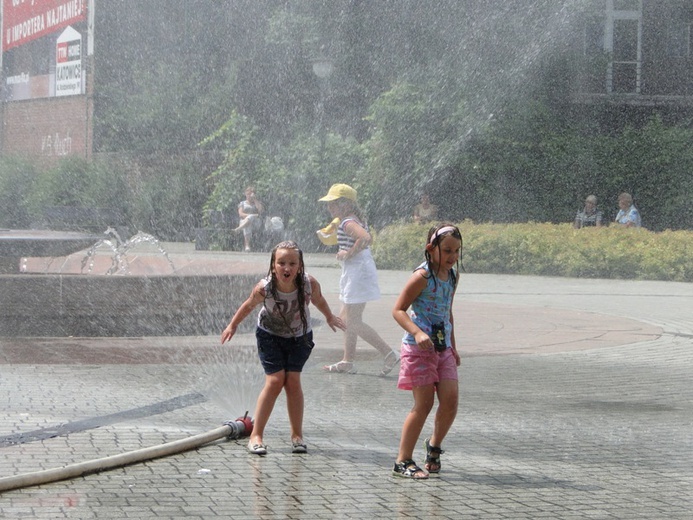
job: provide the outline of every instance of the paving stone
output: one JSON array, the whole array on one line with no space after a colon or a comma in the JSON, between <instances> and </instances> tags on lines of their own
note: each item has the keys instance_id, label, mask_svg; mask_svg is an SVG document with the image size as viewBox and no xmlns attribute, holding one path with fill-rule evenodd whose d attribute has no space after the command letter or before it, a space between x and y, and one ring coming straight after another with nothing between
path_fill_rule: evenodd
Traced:
<instances>
[{"instance_id":1,"label":"paving stone","mask_svg":"<svg viewBox=\"0 0 693 520\"><path fill-rule=\"evenodd\" d=\"M445 442L441 477L418 483L390 476L402 424L412 402L410 393L396 390L396 376L377 378L381 360L372 348L359 344L357 375L325 374L320 367L341 357L341 336L318 324L315 349L302 377L306 400L305 433L309 454L291 455L284 397L278 399L265 436L271 450L265 458L248 454L243 439L217 441L190 451L72 479L0 493L0 514L3 518L70 519L111 518L344 518L617 519L690 519L693 508L693 390L689 380L693 365L693 285L680 283L566 279L463 274L455 312L463 358L460 373L461 396L458 417ZM218 346L218 337L114 338L0 338L0 438L74 428L69 433L25 442L0 444L0 478L137 450L209 431L253 408L263 375L257 372L253 334L240 334L228 348ZM396 347L402 334L388 313L408 272L381 272L382 301L367 306L366 318ZM320 281L332 306L337 306L338 270L330 256L306 255L309 269ZM199 393L205 400L157 412L156 404ZM266 255L235 255L235 260L267 266ZM196 252L216 262L223 265L224 253ZM196 255L185 252L188 269L194 269ZM421 441L414 456L422 463L425 454ZM419 441L432 430L432 414Z\"/></svg>"}]
</instances>

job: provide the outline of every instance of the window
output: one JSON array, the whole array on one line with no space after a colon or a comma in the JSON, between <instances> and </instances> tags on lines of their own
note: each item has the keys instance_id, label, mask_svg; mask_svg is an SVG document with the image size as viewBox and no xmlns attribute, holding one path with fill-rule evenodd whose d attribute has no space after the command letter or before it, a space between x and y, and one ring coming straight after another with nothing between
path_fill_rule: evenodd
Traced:
<instances>
[{"instance_id":1,"label":"window","mask_svg":"<svg viewBox=\"0 0 693 520\"><path fill-rule=\"evenodd\" d=\"M667 47L667 54L671 57L689 57L691 53L691 23L679 22L681 23L674 23L669 29Z\"/></svg>"},{"instance_id":2,"label":"window","mask_svg":"<svg viewBox=\"0 0 693 520\"><path fill-rule=\"evenodd\" d=\"M585 56L595 56L604 52L604 19L594 18L586 21L584 28L584 33L583 52Z\"/></svg>"},{"instance_id":3,"label":"window","mask_svg":"<svg viewBox=\"0 0 693 520\"><path fill-rule=\"evenodd\" d=\"M634 93L638 91L638 35L639 21L636 19L615 19L613 25L613 51L612 74L612 88L613 92L624 93Z\"/></svg>"},{"instance_id":4,"label":"window","mask_svg":"<svg viewBox=\"0 0 693 520\"><path fill-rule=\"evenodd\" d=\"M627 94L640 94L641 38L641 0L606 0L606 14L607 20L605 34L605 49L611 56L611 62L608 67L606 84L607 92Z\"/></svg>"}]
</instances>

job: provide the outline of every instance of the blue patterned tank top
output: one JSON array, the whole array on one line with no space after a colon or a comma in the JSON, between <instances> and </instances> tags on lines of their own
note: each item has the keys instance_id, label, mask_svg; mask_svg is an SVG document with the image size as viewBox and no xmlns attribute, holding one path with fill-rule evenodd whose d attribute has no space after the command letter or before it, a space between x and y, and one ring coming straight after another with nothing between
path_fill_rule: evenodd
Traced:
<instances>
[{"instance_id":1,"label":"blue patterned tank top","mask_svg":"<svg viewBox=\"0 0 693 520\"><path fill-rule=\"evenodd\" d=\"M424 269L427 277L427 285L418 297L412 302L410 314L412 320L419 328L433 339L432 334L433 325L443 324L445 344L448 349L452 347L451 339L452 325L450 320L451 310L455 288L456 271L451 270L446 281L436 279L432 276L425 262L414 270ZM414 336L407 332L403 338L403 342L410 345L417 345Z\"/></svg>"}]
</instances>

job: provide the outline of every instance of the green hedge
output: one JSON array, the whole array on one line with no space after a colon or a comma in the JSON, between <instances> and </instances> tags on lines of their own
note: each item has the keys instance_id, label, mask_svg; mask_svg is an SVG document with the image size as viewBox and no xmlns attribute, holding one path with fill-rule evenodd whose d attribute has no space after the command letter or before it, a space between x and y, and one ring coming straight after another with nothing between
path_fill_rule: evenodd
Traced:
<instances>
[{"instance_id":1,"label":"green hedge","mask_svg":"<svg viewBox=\"0 0 693 520\"><path fill-rule=\"evenodd\" d=\"M614 227L575 229L569 224L526 223L522 224L475 224L469 220L459 224L463 237L462 261L466 272L600 278L641 279L693 282L693 231L667 231L656 233L641 229L627 229ZM395 225L378 231L372 247L377 266L383 269L407 269L415 267L422 260L427 227L419 225Z\"/></svg>"}]
</instances>

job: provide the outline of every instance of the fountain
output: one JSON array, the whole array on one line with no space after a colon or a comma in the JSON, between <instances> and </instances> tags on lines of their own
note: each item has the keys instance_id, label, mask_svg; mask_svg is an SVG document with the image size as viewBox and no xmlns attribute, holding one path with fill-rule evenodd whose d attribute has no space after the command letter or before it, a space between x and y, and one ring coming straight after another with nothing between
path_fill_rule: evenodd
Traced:
<instances>
[{"instance_id":1,"label":"fountain","mask_svg":"<svg viewBox=\"0 0 693 520\"><path fill-rule=\"evenodd\" d=\"M113 238L111 239L106 238L101 239L88 250L82 261L81 267L81 271L84 272L84 268L88 266L87 274L91 273L94 267L97 252L101 246L107 246L113 254L112 263L106 274L130 274L127 255L130 250L139 244L146 243L153 244L166 259L170 267L172 272L176 270L168 254L160 244L156 238L149 234L143 232L139 232L124 243L116 230L109 227L104 234Z\"/></svg>"},{"instance_id":2,"label":"fountain","mask_svg":"<svg viewBox=\"0 0 693 520\"><path fill-rule=\"evenodd\" d=\"M3 289L0 293L0 305L3 309L0 325L0 337L35 336L129 337L136 336L176 336L218 334L228 322L231 302L243 301L260 274L259 269L248 264L229 264L223 274L205 269L199 262L177 270L168 254L154 237L141 232L123 242L113 230L108 230L105 238L76 233L40 231L16 233L16 238L4 240L3 252L11 253L23 272L15 268L14 274L0 274ZM31 255L51 257L63 255L91 246L83 255L79 271L65 272L66 257L56 272L32 271ZM153 245L156 249L155 254L138 254L139 266L133 270L127 257L141 244ZM104 274L95 274L97 265L103 265L104 261L110 265ZM163 268L156 262L163 258L166 262Z\"/></svg>"},{"instance_id":3,"label":"fountain","mask_svg":"<svg viewBox=\"0 0 693 520\"><path fill-rule=\"evenodd\" d=\"M122 338L128 336L171 336L214 335L215 340L231 314L233 306L243 301L258 278L266 270L267 260L263 259L262 268L238 269L227 274L202 274L194 270L186 272L176 261L166 263L163 271L149 272L135 268L134 262L128 260L134 248L124 248L122 242L101 236L67 251L22 252L14 258L34 256L59 257L69 252L89 250L82 254L79 271L67 271L67 258L62 261L57 272L31 271L31 262L21 263L25 272L16 273L18 262L14 262L15 273L0 275L0 305L3 310L0 322L0 336L88 336ZM213 356L207 353L199 367L186 365L187 371L200 376L195 383L208 385L212 399L234 398L233 406L250 404L248 395L233 392L249 392L249 382L256 378L256 357L250 348L242 349L235 345L233 349L211 349ZM151 345L155 341L142 341L137 355L144 358L151 355ZM160 384L174 386L164 366ZM65 387L84 376L78 372L71 371ZM129 391L127 382L117 381L113 388ZM159 248L155 254L157 260L171 260ZM143 370L142 380L151 380L151 370ZM73 475L81 475L84 469L91 471L94 466L78 468ZM209 377L214 369L224 370L217 378ZM100 269L100 259L109 264L104 274ZM224 363L229 355L243 363ZM180 365L189 361L182 355L175 359ZM233 423L219 433L227 437ZM201 362L197 352L188 359ZM39 401L41 385L33 385L38 388L35 401ZM108 395L108 400L117 403L117 395ZM73 405L79 416L87 412ZM294 195L301 190L301 185L296 183ZM372 460L372 448L364 451ZM229 389L223 386L216 379L224 380ZM316 208L305 205L306 212ZM247 326L252 327L252 320L246 320ZM43 421L50 422L54 417L46 417ZM103 356L95 362L105 363ZM247 423L242 423L245 434Z\"/></svg>"},{"instance_id":4,"label":"fountain","mask_svg":"<svg viewBox=\"0 0 693 520\"><path fill-rule=\"evenodd\" d=\"M182 267L178 268L168 252L154 236L139 232L124 242L115 230L109 228L104 235L96 236L64 232L16 232L4 242L2 252L5 257L12 258L10 274L0 274L0 305L3 311L0 321L0 337L35 336L94 336L101 337L218 335L228 321L231 307L246 297L262 272L253 263L224 260L210 267L203 262L207 255L199 256L196 263L180 254ZM124 466L197 448L218 440L247 438L253 430L253 421L246 410L245 415L225 422L218 428L185 438L128 452L45 470L4 477L0 481L2 491L48 483ZM232 349L199 349L190 372L190 385L203 386L204 400L213 400L224 410L241 409L254 401L263 377L254 349L242 345ZM148 345L141 345L132 358L151 359L152 351ZM182 362L189 360L185 352L177 352L177 361ZM147 245L151 251L141 251Z\"/></svg>"},{"instance_id":5,"label":"fountain","mask_svg":"<svg viewBox=\"0 0 693 520\"><path fill-rule=\"evenodd\" d=\"M45 230L22 230L0 229L0 274L9 274L18 272L20 258L30 256L53 257L63 256L83 249L97 241L100 236L78 232Z\"/></svg>"}]
</instances>

